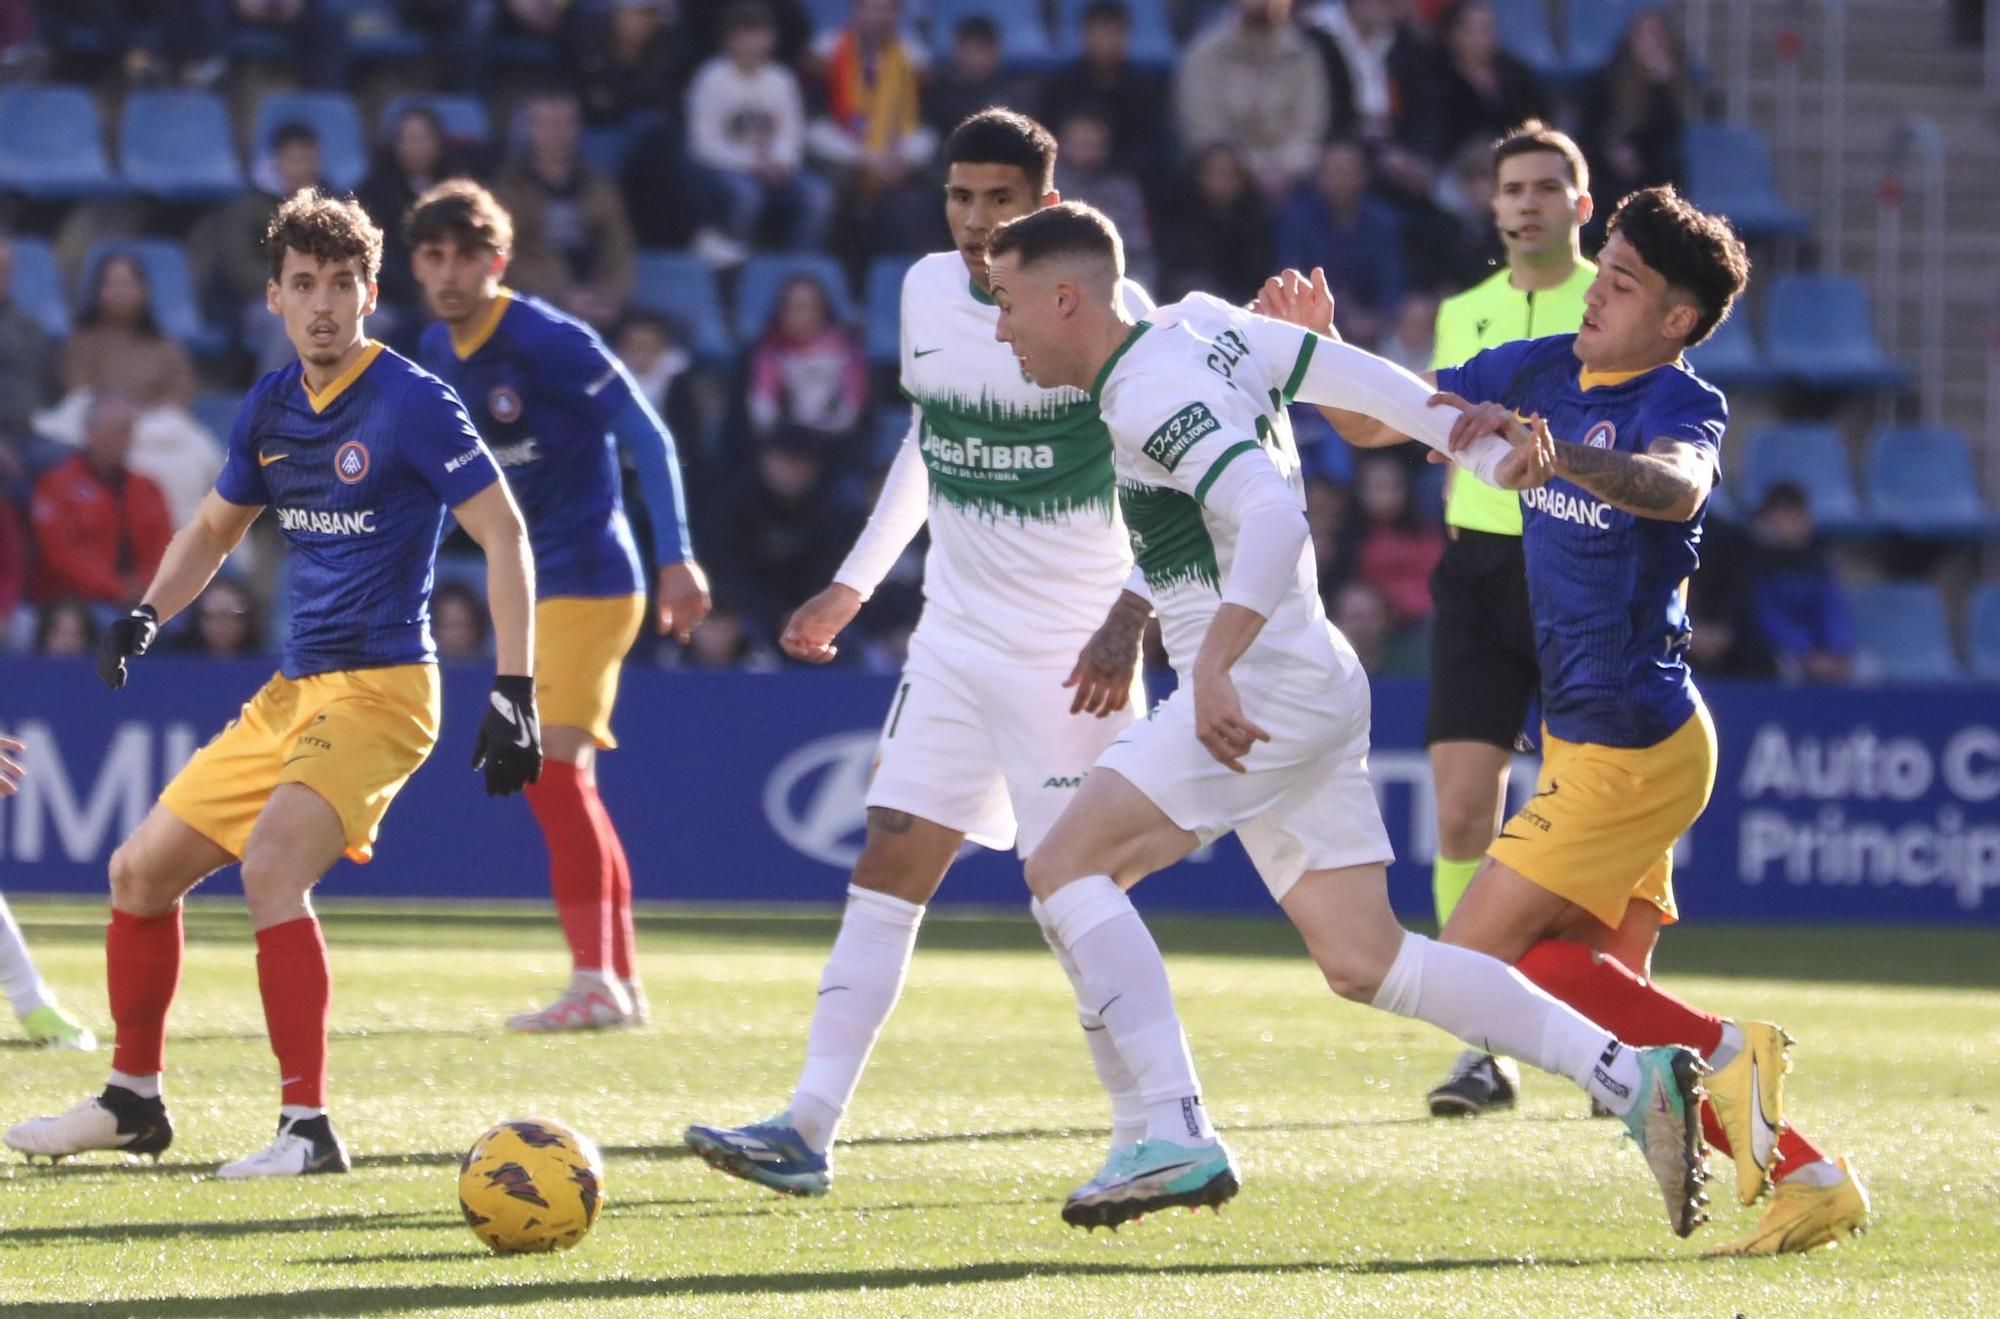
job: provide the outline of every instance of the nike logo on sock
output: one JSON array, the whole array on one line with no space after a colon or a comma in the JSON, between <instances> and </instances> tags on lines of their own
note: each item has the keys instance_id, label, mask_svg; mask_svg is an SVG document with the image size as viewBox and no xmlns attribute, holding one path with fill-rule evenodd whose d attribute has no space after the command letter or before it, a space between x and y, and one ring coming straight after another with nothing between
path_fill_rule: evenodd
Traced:
<instances>
[{"instance_id":1,"label":"nike logo on sock","mask_svg":"<svg viewBox=\"0 0 2000 1319\"><path fill-rule=\"evenodd\" d=\"M822 988L815 997L822 997L830 993L843 990L848 990L850 987L843 985L837 985Z\"/></svg>"},{"instance_id":2,"label":"nike logo on sock","mask_svg":"<svg viewBox=\"0 0 2000 1319\"><path fill-rule=\"evenodd\" d=\"M1108 1000L1096 1010L1097 1015L1101 1018L1109 1008L1123 997L1122 991Z\"/></svg>"}]
</instances>

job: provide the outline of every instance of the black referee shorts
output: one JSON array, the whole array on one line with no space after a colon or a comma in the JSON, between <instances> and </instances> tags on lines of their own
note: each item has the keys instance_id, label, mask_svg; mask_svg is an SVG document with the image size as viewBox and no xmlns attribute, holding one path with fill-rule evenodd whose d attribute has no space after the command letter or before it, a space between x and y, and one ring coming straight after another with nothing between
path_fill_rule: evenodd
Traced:
<instances>
[{"instance_id":1,"label":"black referee shorts","mask_svg":"<svg viewBox=\"0 0 2000 1319\"><path fill-rule=\"evenodd\" d=\"M1538 691L1539 673L1520 537L1460 529L1454 532L1432 576L1431 682L1425 732L1426 745L1447 741L1478 741L1511 750L1517 747L1531 703Z\"/></svg>"}]
</instances>

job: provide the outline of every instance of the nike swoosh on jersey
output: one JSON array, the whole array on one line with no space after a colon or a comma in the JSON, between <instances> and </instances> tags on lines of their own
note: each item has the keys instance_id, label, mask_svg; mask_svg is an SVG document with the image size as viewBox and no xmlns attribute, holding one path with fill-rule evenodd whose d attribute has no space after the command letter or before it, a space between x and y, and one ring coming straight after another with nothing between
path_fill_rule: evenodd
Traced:
<instances>
[{"instance_id":1,"label":"nike swoosh on jersey","mask_svg":"<svg viewBox=\"0 0 2000 1319\"><path fill-rule=\"evenodd\" d=\"M943 348L933 348L931 349L921 349L915 350L913 356L918 359L943 351Z\"/></svg>"},{"instance_id":2,"label":"nike swoosh on jersey","mask_svg":"<svg viewBox=\"0 0 2000 1319\"><path fill-rule=\"evenodd\" d=\"M288 452L269 454L259 453L258 458L260 467L267 467L277 462L283 461L292 455Z\"/></svg>"}]
</instances>

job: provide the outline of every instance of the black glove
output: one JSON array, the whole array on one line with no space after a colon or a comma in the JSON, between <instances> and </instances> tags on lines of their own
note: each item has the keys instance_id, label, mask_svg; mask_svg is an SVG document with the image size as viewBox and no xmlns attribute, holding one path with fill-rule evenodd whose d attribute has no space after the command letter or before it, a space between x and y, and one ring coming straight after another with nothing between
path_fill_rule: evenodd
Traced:
<instances>
[{"instance_id":1,"label":"black glove","mask_svg":"<svg viewBox=\"0 0 2000 1319\"><path fill-rule=\"evenodd\" d=\"M501 675L496 677L489 705L480 726L471 763L474 770L484 769L487 793L494 796L510 795L539 780L543 760L539 723L534 700L534 683L532 677Z\"/></svg>"},{"instance_id":2,"label":"black glove","mask_svg":"<svg viewBox=\"0 0 2000 1319\"><path fill-rule=\"evenodd\" d=\"M126 659L145 655L158 631L158 614L152 606L142 603L126 616L115 620L105 631L98 646L97 663L99 676L111 690L121 689L127 682Z\"/></svg>"}]
</instances>

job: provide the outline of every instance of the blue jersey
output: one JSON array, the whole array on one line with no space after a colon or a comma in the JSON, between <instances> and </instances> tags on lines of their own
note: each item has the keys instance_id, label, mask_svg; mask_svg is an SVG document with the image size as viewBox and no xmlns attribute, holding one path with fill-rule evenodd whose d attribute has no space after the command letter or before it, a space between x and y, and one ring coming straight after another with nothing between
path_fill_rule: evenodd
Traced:
<instances>
[{"instance_id":1,"label":"blue jersey","mask_svg":"<svg viewBox=\"0 0 2000 1319\"><path fill-rule=\"evenodd\" d=\"M458 391L503 469L524 516L535 556L538 596L607 597L643 592L639 561L624 505L617 444L651 449L643 457L673 465L663 425L639 397L637 386L594 331L537 299L502 290L478 325L456 339L447 324L432 324L421 339L419 359ZM676 483L667 511L652 510L659 561L674 562L685 557Z\"/></svg>"},{"instance_id":2,"label":"blue jersey","mask_svg":"<svg viewBox=\"0 0 2000 1319\"><path fill-rule=\"evenodd\" d=\"M446 512L499 480L499 470L450 387L393 352L371 342L355 365L316 396L310 391L296 362L259 380L239 411L215 490L231 504L272 507L291 550L291 623L281 669L291 679L329 672L435 661L428 614L436 557Z\"/></svg>"},{"instance_id":3,"label":"blue jersey","mask_svg":"<svg viewBox=\"0 0 2000 1319\"><path fill-rule=\"evenodd\" d=\"M1522 493L1524 547L1547 727L1559 739L1628 748L1649 747L1665 739L1692 716L1697 700L1684 655L1691 634L1685 608L1685 581L1696 569L1706 505L1685 523L1643 518L1612 507L1578 486L1557 477L1542 488ZM1570 334L1505 344L1479 353L1461 366L1438 371L1438 387L1474 402L1497 401L1523 414L1540 414L1557 440L1639 454L1661 438L1686 441L1718 458L1728 410L1723 394L1677 363L1586 387Z\"/></svg>"}]
</instances>

